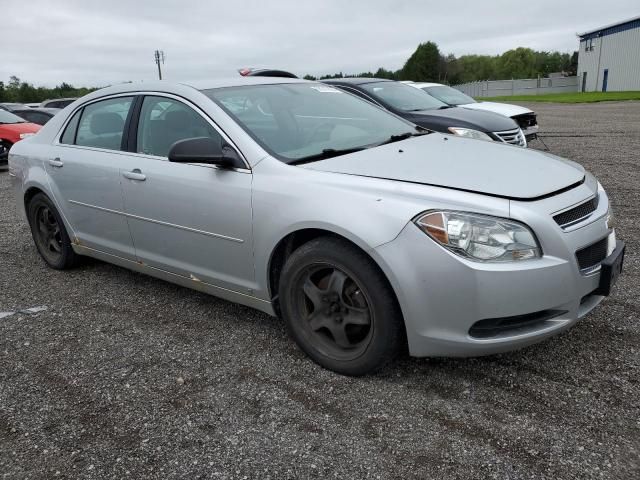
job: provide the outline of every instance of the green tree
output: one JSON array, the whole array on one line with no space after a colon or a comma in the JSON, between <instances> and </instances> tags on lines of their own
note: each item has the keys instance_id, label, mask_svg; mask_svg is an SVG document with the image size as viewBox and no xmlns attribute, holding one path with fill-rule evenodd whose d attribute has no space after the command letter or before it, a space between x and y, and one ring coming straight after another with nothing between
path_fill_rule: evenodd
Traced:
<instances>
[{"instance_id":1,"label":"green tree","mask_svg":"<svg viewBox=\"0 0 640 480\"><path fill-rule=\"evenodd\" d=\"M397 80L398 78L398 72L394 72L390 70L387 70L382 67L381 67L372 75L376 78L380 78L393 80Z\"/></svg>"},{"instance_id":2,"label":"green tree","mask_svg":"<svg viewBox=\"0 0 640 480\"><path fill-rule=\"evenodd\" d=\"M533 78L537 76L536 65L536 54L532 49L520 47L519 48L505 52L498 58L497 65L497 76L503 79L516 78Z\"/></svg>"},{"instance_id":3,"label":"green tree","mask_svg":"<svg viewBox=\"0 0 640 480\"><path fill-rule=\"evenodd\" d=\"M53 88L37 87L30 83L21 81L17 76L11 76L8 83L0 82L0 101L9 102L21 102L19 103L39 102L50 99L65 97L80 97L97 89L83 87L77 88L65 82Z\"/></svg>"},{"instance_id":4,"label":"green tree","mask_svg":"<svg viewBox=\"0 0 640 480\"><path fill-rule=\"evenodd\" d=\"M439 77L440 65L440 53L436 43L430 41L420 44L404 65L399 74L399 80L426 81L437 81Z\"/></svg>"}]
</instances>

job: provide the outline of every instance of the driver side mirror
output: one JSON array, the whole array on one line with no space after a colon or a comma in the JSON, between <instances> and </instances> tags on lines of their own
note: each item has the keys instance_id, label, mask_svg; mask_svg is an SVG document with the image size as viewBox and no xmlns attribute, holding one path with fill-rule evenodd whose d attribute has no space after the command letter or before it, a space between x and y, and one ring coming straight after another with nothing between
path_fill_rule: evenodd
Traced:
<instances>
[{"instance_id":1,"label":"driver side mirror","mask_svg":"<svg viewBox=\"0 0 640 480\"><path fill-rule=\"evenodd\" d=\"M176 142L171 146L168 155L169 162L182 163L198 163L215 165L226 168L243 167L244 166L237 152L222 139L216 140L209 137L199 137L181 140Z\"/></svg>"}]
</instances>

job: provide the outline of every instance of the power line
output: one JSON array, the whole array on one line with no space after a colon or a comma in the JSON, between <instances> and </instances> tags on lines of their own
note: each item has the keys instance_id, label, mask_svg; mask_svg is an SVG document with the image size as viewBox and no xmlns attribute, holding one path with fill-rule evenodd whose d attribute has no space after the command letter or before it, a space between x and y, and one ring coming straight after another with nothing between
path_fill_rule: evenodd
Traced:
<instances>
[{"instance_id":1,"label":"power line","mask_svg":"<svg viewBox=\"0 0 640 480\"><path fill-rule=\"evenodd\" d=\"M159 79L162 80L161 62L163 65L165 61L165 56L164 51L160 50L155 50L154 57L156 65L157 63L158 73Z\"/></svg>"}]
</instances>

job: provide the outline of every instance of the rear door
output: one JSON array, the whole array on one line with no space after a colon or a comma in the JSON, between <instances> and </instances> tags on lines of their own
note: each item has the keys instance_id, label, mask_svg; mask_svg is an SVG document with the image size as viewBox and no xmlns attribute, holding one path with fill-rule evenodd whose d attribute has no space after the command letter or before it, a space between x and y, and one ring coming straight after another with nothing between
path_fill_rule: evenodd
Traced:
<instances>
[{"instance_id":1,"label":"rear door","mask_svg":"<svg viewBox=\"0 0 640 480\"><path fill-rule=\"evenodd\" d=\"M138 259L141 263L188 278L242 293L250 293L254 286L251 192L252 176L250 169L224 169L209 165L172 163L168 161L168 153L172 144L180 140L197 137L210 137L217 140L223 137L213 122L193 105L178 97L157 94L144 97L137 115L137 141L128 147L132 150L126 167L121 172L126 211Z\"/></svg>"},{"instance_id":2,"label":"rear door","mask_svg":"<svg viewBox=\"0 0 640 480\"><path fill-rule=\"evenodd\" d=\"M128 165L128 153L123 151L124 135L135 97L127 95L92 102L77 110L66 125L60 138L52 147L52 155L44 162L56 202L72 229L77 241L89 248L130 259L135 261L135 253L125 214L121 186L120 170Z\"/></svg>"}]
</instances>

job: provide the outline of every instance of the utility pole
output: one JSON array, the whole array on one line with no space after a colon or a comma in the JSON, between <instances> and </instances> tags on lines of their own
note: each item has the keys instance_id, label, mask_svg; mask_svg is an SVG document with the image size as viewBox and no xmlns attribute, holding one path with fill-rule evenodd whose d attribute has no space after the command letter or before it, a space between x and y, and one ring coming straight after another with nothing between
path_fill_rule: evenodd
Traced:
<instances>
[{"instance_id":1,"label":"utility pole","mask_svg":"<svg viewBox=\"0 0 640 480\"><path fill-rule=\"evenodd\" d=\"M165 55L163 51L159 50L156 50L154 54L155 62L157 64L158 72L159 79L162 80L161 62L163 65L165 60Z\"/></svg>"}]
</instances>

